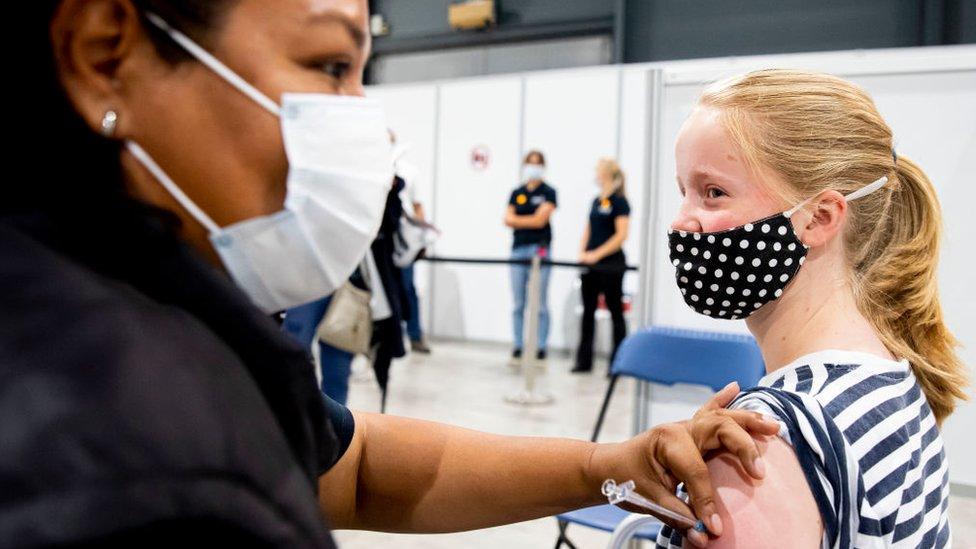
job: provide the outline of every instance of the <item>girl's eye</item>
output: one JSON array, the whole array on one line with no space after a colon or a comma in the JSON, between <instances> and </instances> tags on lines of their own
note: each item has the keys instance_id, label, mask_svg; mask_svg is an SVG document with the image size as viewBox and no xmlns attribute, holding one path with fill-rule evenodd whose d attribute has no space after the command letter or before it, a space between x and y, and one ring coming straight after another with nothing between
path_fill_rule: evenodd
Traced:
<instances>
[{"instance_id":1,"label":"girl's eye","mask_svg":"<svg viewBox=\"0 0 976 549\"><path fill-rule=\"evenodd\" d=\"M318 69L330 76L336 79L341 79L348 74L351 65L347 62L326 62L318 64Z\"/></svg>"},{"instance_id":2,"label":"girl's eye","mask_svg":"<svg viewBox=\"0 0 976 549\"><path fill-rule=\"evenodd\" d=\"M723 197L728 195L723 191L716 187L711 187L706 190L706 194L707 198L711 198L711 199Z\"/></svg>"}]
</instances>

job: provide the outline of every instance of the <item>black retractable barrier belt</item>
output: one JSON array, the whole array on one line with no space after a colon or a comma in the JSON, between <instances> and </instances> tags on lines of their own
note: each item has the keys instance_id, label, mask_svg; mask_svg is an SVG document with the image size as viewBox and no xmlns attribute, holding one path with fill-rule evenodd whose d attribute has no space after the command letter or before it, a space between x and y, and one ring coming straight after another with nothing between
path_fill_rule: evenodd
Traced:
<instances>
[{"instance_id":1,"label":"black retractable barrier belt","mask_svg":"<svg viewBox=\"0 0 976 549\"><path fill-rule=\"evenodd\" d=\"M442 263L483 264L504 264L531 265L532 259L504 259L482 258L467 258L438 256L434 257L426 256L417 259L431 262ZM554 261L543 258L540 265L547 266L578 268L588 269L593 271L610 272L636 271L638 267L626 265L597 264L589 265L580 263L560 261Z\"/></svg>"}]
</instances>

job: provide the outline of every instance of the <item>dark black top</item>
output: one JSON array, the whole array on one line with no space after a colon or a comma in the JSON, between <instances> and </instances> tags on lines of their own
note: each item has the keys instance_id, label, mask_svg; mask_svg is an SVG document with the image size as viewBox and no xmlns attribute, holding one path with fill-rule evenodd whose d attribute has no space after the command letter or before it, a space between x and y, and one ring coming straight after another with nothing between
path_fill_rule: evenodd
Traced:
<instances>
[{"instance_id":1,"label":"dark black top","mask_svg":"<svg viewBox=\"0 0 976 549\"><path fill-rule=\"evenodd\" d=\"M116 545L156 547L202 538L229 541L248 547L334 547L316 499L318 476L334 465L348 446L354 427L351 413L319 392L310 356L226 278L171 235L162 223L134 216L129 207L83 212L72 218L37 213L0 216L0 538L19 547L68 547Z\"/></svg>"},{"instance_id":2,"label":"dark black top","mask_svg":"<svg viewBox=\"0 0 976 549\"><path fill-rule=\"evenodd\" d=\"M589 237L586 248L587 251L594 250L609 240L616 232L615 222L618 216L630 216L630 207L626 197L615 194L602 200L599 196L593 201L589 217L590 229ZM625 256L622 250L603 258L599 263L626 264Z\"/></svg>"},{"instance_id":3,"label":"dark black top","mask_svg":"<svg viewBox=\"0 0 976 549\"><path fill-rule=\"evenodd\" d=\"M551 202L553 206L557 206L557 194L555 189L543 182L530 192L525 184L517 188L511 193L509 204L515 207L516 215L533 215L539 207L546 202ZM548 222L543 228L535 229L514 229L513 247L528 245L550 246L552 238L551 226Z\"/></svg>"},{"instance_id":4,"label":"dark black top","mask_svg":"<svg viewBox=\"0 0 976 549\"><path fill-rule=\"evenodd\" d=\"M388 193L382 221L376 238L370 246L383 290L387 297L391 312L390 317L373 323L373 334L372 345L379 345L373 364L374 371L384 396L384 404L389 375L390 359L406 356L406 351L403 342L403 330L402 323L410 316L409 303L402 280L402 271L394 264L395 241L403 211L400 195L406 182L397 175Z\"/></svg>"}]
</instances>

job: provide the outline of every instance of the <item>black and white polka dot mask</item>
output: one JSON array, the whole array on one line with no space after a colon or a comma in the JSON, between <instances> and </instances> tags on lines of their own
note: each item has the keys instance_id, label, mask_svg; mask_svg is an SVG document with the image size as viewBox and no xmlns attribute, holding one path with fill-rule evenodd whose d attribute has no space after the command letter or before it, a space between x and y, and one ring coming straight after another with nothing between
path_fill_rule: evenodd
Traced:
<instances>
[{"instance_id":1,"label":"black and white polka dot mask","mask_svg":"<svg viewBox=\"0 0 976 549\"><path fill-rule=\"evenodd\" d=\"M744 319L766 304L780 297L803 263L809 248L801 242L796 234L790 218L806 201L789 210L745 225L717 232L703 233L669 230L670 259L676 270L676 281L685 301L695 312L718 319ZM845 197L848 202L878 189L887 182L887 178L882 178Z\"/></svg>"}]
</instances>

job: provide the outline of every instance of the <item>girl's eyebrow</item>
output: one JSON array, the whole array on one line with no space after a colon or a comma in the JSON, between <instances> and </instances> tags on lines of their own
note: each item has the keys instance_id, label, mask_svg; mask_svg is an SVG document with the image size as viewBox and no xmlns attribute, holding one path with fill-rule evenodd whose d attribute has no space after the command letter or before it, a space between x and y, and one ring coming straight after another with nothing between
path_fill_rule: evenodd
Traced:
<instances>
[{"instance_id":1,"label":"girl's eyebrow","mask_svg":"<svg viewBox=\"0 0 976 549\"><path fill-rule=\"evenodd\" d=\"M712 182L723 185L731 184L735 182L735 179L729 177L722 172L706 167L697 167L692 170L692 177L694 180L701 181Z\"/></svg>"},{"instance_id":2,"label":"girl's eyebrow","mask_svg":"<svg viewBox=\"0 0 976 549\"><path fill-rule=\"evenodd\" d=\"M691 170L690 179L694 183L711 182L726 185L734 181L718 171L706 166L697 166ZM679 189L685 189L685 184L680 175L676 175L676 179Z\"/></svg>"}]
</instances>

